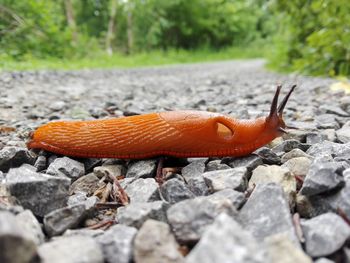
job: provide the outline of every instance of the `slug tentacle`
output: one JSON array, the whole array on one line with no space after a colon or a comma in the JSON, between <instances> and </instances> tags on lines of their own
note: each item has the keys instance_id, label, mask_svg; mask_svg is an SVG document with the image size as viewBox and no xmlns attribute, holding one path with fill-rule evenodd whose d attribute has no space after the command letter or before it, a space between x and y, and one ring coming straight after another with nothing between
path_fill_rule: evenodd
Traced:
<instances>
[{"instance_id":1,"label":"slug tentacle","mask_svg":"<svg viewBox=\"0 0 350 263\"><path fill-rule=\"evenodd\" d=\"M281 88L279 84L272 101L270 112L267 117L261 117L254 120L238 120L226 115L216 113L199 111L172 111L101 120L83 121L61 121L51 122L40 127L32 134L28 143L28 148L37 148L69 156L81 157L116 158L133 159L146 158L164 155L179 157L234 156L242 156L247 155L286 132L287 127L283 121L282 114L288 100L295 87L293 86L278 107L278 99Z\"/></svg>"}]
</instances>

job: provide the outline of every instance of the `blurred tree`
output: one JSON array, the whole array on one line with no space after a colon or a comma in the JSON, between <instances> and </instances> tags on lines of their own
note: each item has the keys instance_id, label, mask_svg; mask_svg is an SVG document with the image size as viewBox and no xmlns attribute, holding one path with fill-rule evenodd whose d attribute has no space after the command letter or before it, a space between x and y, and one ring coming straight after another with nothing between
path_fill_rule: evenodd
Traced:
<instances>
[{"instance_id":1,"label":"blurred tree","mask_svg":"<svg viewBox=\"0 0 350 263\"><path fill-rule=\"evenodd\" d=\"M108 24L108 30L106 36L106 50L109 55L112 55L113 51L112 46L112 42L114 38L115 34L116 26L116 18L117 10L118 0L111 0L110 15L109 21Z\"/></svg>"}]
</instances>

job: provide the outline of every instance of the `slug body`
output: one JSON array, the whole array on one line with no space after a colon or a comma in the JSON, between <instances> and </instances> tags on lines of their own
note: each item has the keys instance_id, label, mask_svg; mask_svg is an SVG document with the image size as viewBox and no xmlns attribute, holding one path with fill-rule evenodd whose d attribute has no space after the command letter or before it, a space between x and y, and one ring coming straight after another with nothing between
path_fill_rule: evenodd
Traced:
<instances>
[{"instance_id":1,"label":"slug body","mask_svg":"<svg viewBox=\"0 0 350 263\"><path fill-rule=\"evenodd\" d=\"M245 156L279 136L284 132L285 125L281 115L284 105L278 116L277 107L277 101L280 88L278 86L269 116L259 118L255 120L237 120L221 114L197 111L172 111L101 120L83 121L59 121L46 124L38 128L33 134L28 144L28 148L37 148L60 154L77 157L118 158L134 159L145 158L163 155L178 157L230 156ZM285 104L294 86L285 99Z\"/></svg>"}]
</instances>

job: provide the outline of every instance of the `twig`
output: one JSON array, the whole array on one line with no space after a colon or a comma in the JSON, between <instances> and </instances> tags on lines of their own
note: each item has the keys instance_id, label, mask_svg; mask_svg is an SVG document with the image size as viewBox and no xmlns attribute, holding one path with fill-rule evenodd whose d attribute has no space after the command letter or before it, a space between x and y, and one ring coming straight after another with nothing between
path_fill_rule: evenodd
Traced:
<instances>
[{"instance_id":1,"label":"twig","mask_svg":"<svg viewBox=\"0 0 350 263\"><path fill-rule=\"evenodd\" d=\"M105 220L88 227L88 229L90 229L94 230L103 228L104 230L111 226L112 225L116 224L116 221L114 220Z\"/></svg>"},{"instance_id":2,"label":"twig","mask_svg":"<svg viewBox=\"0 0 350 263\"><path fill-rule=\"evenodd\" d=\"M350 220L346 213L345 212L342 208L338 207L337 210L337 212L343 219L349 226L350 224Z\"/></svg>"},{"instance_id":3,"label":"twig","mask_svg":"<svg viewBox=\"0 0 350 263\"><path fill-rule=\"evenodd\" d=\"M95 206L97 209L105 209L110 208L108 209L113 209L117 208L121 206L121 203L117 202L104 202L106 203L99 202L101 203L96 203Z\"/></svg>"},{"instance_id":4,"label":"twig","mask_svg":"<svg viewBox=\"0 0 350 263\"><path fill-rule=\"evenodd\" d=\"M300 215L297 213L296 212L293 216L293 222L295 229L296 234L300 242L303 243L305 242L305 240L302 229L300 223Z\"/></svg>"},{"instance_id":5,"label":"twig","mask_svg":"<svg viewBox=\"0 0 350 263\"><path fill-rule=\"evenodd\" d=\"M121 204L124 205L130 204L129 203L129 198L127 194L123 188L121 186L117 178L114 176L110 174L108 174L108 177L113 181L113 185L112 198L115 202L116 201L119 199Z\"/></svg>"}]
</instances>

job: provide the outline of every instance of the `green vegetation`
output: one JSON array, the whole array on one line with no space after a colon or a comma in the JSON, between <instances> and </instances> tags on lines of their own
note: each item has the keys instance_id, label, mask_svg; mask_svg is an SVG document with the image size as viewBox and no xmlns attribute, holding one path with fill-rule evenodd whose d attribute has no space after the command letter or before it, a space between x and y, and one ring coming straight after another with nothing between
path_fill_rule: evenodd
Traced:
<instances>
[{"instance_id":1,"label":"green vegetation","mask_svg":"<svg viewBox=\"0 0 350 263\"><path fill-rule=\"evenodd\" d=\"M236 58L266 57L270 62L270 67L276 70L287 71L297 71L308 74L350 76L350 2L346 0L318 0L308 1L298 0L284 1L270 0L266 1L260 0L132 0L28 0L24 1L0 0L0 69L7 70L37 69L41 68L64 69L123 67L145 66L230 59Z\"/></svg>"}]
</instances>

